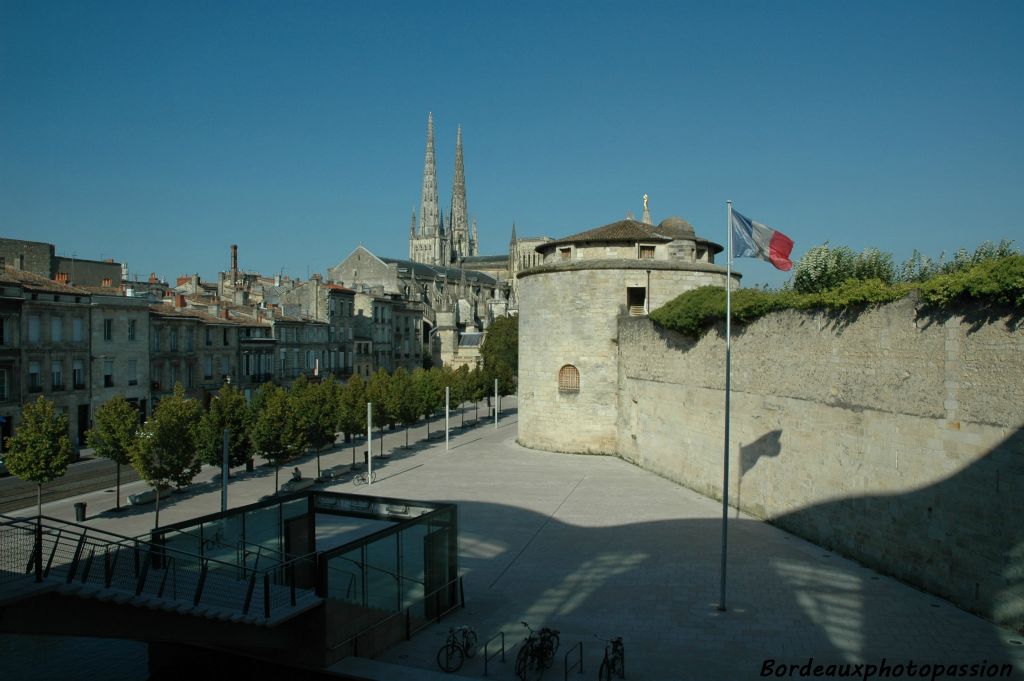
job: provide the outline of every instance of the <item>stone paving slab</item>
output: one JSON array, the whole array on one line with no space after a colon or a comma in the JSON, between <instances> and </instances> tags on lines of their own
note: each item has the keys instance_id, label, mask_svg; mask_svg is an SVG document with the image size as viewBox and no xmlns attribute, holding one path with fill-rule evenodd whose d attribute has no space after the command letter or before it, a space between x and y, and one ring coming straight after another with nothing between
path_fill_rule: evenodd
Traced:
<instances>
[{"instance_id":1,"label":"stone paving slab","mask_svg":"<svg viewBox=\"0 0 1024 681\"><path fill-rule=\"evenodd\" d=\"M488 420L452 436L448 452L443 439L423 441L423 426L410 432L411 450L400 450L404 432L388 433L384 450L394 454L377 466L378 483L355 487L344 477L327 488L347 492L453 502L459 505L460 559L468 607L373 660L342 661L332 669L366 679L396 679L396 665L404 678L438 678L435 657L451 625L468 624L477 630L481 643L504 631L507 661L492 660L489 679L513 679L513 661L527 621L532 627L551 626L561 631L561 649L547 678L562 678L563 653L582 641L584 677L594 677L602 658L602 638L625 637L627 679L759 679L766 659L798 666L793 674L777 678L801 678L799 667L836 664L888 665L890 678L911 678L907 665L1011 663L1014 679L1024 674L1023 635L1011 632L758 520L730 510L727 611L718 612L721 505L716 502L613 457L556 454L525 449L515 443L516 414L510 410L496 429ZM73 519L73 501L89 502L89 524L132 536L148 531L153 521L152 508L110 514L111 493L102 492L44 505L44 514ZM197 492L173 497L161 511L161 525L220 510L220 489L200 478ZM273 469L261 468L232 480L229 497L231 507L253 502L273 490ZM341 447L321 456L322 467L351 462L351 448ZM483 653L467 661L457 676L481 678ZM315 475L315 461L308 458L298 465L305 475ZM841 678L842 667L818 678ZM970 678L968 666L961 674L935 678ZM862 669L852 678L866 678Z\"/></svg>"},{"instance_id":2,"label":"stone paving slab","mask_svg":"<svg viewBox=\"0 0 1024 681\"><path fill-rule=\"evenodd\" d=\"M449 501L459 504L461 564L468 607L382 655L380 661L436 672L435 656L451 625L473 625L482 642L501 631L506 634L506 663L492 662L489 679L513 679L513 660L525 632L520 622L560 629L562 646L549 676L563 678L563 653L578 641L583 643L584 676L594 676L604 653L600 638L625 637L628 679L759 679L766 659L813 668L833 664L889 665L889 673L909 676L907 665L1011 663L1014 678L1024 673L1024 647L1010 643L1023 637L735 510L730 512L727 611L718 612L721 528L721 504L615 458L547 453L524 449L514 442L514 423L498 429L466 434L450 452L433 452L427 464L411 472L382 479L376 493ZM482 654L466 662L458 674L478 678L484 674ZM388 679L388 667L373 676L364 660L359 662L361 677Z\"/></svg>"}]
</instances>

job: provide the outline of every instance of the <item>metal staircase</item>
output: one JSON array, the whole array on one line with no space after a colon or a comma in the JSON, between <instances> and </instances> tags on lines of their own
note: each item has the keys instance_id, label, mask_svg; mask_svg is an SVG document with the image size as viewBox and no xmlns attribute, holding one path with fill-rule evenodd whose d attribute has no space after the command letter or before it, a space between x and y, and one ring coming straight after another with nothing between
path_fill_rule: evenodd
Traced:
<instances>
[{"instance_id":1,"label":"metal staircase","mask_svg":"<svg viewBox=\"0 0 1024 681\"><path fill-rule=\"evenodd\" d=\"M143 539L123 536L48 517L16 518L0 515L0 606L48 592L228 622L273 627L319 605L324 600L306 585L299 585L295 576L315 572L316 554L280 562L260 570L155 544Z\"/></svg>"}]
</instances>

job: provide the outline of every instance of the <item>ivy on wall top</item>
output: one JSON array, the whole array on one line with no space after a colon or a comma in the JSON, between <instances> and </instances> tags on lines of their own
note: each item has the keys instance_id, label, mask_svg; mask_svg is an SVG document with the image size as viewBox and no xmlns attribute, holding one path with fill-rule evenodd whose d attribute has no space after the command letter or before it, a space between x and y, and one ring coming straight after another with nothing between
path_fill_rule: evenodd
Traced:
<instances>
[{"instance_id":1,"label":"ivy on wall top","mask_svg":"<svg viewBox=\"0 0 1024 681\"><path fill-rule=\"evenodd\" d=\"M870 249L858 256L845 248L830 249L827 244L810 250L794 269L794 277L782 290L740 289L733 292L731 307L733 320L743 323L753 321L772 312L783 310L827 310L837 312L855 310L896 301L915 291L924 307L936 309L955 304L968 303L1024 310L1024 257L1009 248L1009 241L995 246L986 243L972 254L962 250L948 263L932 261L916 254L898 269L892 266L891 256ZM650 314L651 319L660 326L696 338L725 318L726 290L722 287L704 287L686 292Z\"/></svg>"}]
</instances>

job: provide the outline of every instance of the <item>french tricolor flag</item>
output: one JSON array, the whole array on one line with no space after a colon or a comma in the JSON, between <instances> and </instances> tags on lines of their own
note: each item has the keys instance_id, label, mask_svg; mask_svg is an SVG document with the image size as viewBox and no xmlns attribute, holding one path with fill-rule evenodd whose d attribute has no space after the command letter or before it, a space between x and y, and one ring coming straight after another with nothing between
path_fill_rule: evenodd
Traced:
<instances>
[{"instance_id":1,"label":"french tricolor flag","mask_svg":"<svg viewBox=\"0 0 1024 681\"><path fill-rule=\"evenodd\" d=\"M731 210L731 223L733 246L733 257L756 257L767 261L780 270L787 271L791 269L793 264L789 257L795 243L784 234L758 222L752 220L733 210Z\"/></svg>"}]
</instances>

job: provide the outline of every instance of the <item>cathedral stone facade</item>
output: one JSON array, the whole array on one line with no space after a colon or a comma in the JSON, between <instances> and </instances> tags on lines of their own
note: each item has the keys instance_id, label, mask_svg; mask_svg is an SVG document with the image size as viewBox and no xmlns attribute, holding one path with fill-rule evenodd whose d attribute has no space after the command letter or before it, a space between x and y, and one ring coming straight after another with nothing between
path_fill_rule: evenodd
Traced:
<instances>
[{"instance_id":1,"label":"cathedral stone facade","mask_svg":"<svg viewBox=\"0 0 1024 681\"><path fill-rule=\"evenodd\" d=\"M361 246L328 272L328 279L379 298L420 310L421 318L417 334L424 347L424 355L444 364L476 363L478 352L469 360L463 357L460 348L478 345L482 334L494 318L515 313L512 269L515 232L509 254L479 255L477 224L469 218L461 125L457 132L453 186L447 216L441 208L438 197L433 115L429 113L419 216L413 211L409 229L408 260L378 256Z\"/></svg>"}]
</instances>

